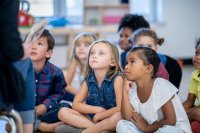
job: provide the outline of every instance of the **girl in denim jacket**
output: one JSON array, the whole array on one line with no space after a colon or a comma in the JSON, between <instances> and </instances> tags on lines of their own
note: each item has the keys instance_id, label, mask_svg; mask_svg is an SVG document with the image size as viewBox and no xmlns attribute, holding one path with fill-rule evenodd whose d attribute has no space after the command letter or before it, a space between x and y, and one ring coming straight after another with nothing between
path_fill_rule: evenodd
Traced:
<instances>
[{"instance_id":1,"label":"girl in denim jacket","mask_svg":"<svg viewBox=\"0 0 200 133\"><path fill-rule=\"evenodd\" d=\"M81 88L79 92L76 96L73 102L72 109L64 108L60 109L58 116L60 120L70 125L63 125L57 128L55 132L83 132L81 133L93 132L97 133L105 130L110 131L115 130L116 125L118 121L119 121L121 117L120 113L121 107L122 92L123 84L123 79L121 74L121 70L118 63L119 61L119 54L116 47L110 43L106 41L101 40L93 43L89 52L89 56L85 75L85 79L82 84Z\"/></svg>"}]
</instances>

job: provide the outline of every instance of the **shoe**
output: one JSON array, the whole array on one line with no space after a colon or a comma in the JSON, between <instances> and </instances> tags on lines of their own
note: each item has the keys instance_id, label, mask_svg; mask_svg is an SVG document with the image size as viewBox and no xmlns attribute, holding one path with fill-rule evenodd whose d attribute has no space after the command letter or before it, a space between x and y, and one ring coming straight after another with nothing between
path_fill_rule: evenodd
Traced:
<instances>
[{"instance_id":1,"label":"shoe","mask_svg":"<svg viewBox=\"0 0 200 133\"><path fill-rule=\"evenodd\" d=\"M84 130L82 129L73 127L69 125L60 125L62 126L58 126L55 130L55 133L80 133Z\"/></svg>"}]
</instances>

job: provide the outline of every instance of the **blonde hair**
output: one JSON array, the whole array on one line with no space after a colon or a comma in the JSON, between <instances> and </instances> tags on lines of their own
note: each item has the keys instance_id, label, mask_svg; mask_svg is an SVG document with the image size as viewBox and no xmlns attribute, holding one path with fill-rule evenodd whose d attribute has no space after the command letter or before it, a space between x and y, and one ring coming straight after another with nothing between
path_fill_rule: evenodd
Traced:
<instances>
[{"instance_id":1,"label":"blonde hair","mask_svg":"<svg viewBox=\"0 0 200 133\"><path fill-rule=\"evenodd\" d=\"M80 62L79 60L75 53L75 49L77 45L77 44L82 43L91 44L98 39L97 38L95 35L95 34L88 32L83 32L81 33L80 33L74 37L73 45L70 47L69 46L68 53L68 57L67 55L68 61L67 59L68 65L67 65L68 67L73 59L75 59L79 64Z\"/></svg>"},{"instance_id":2,"label":"blonde hair","mask_svg":"<svg viewBox=\"0 0 200 133\"><path fill-rule=\"evenodd\" d=\"M99 43L103 43L106 44L106 45L110 50L111 57L114 62L115 65L110 67L107 73L108 78L111 79L117 74L119 73L117 72L121 72L121 69L119 65L119 53L117 47L109 42L104 40L99 40L94 42L93 42L89 52L87 64L85 74L85 78L83 79L87 80L92 69L89 65L89 58L91 50L93 46Z\"/></svg>"},{"instance_id":3,"label":"blonde hair","mask_svg":"<svg viewBox=\"0 0 200 133\"><path fill-rule=\"evenodd\" d=\"M130 39L130 41L133 45L136 44L136 43L141 36L146 36L150 37L154 40L155 44L161 46L164 42L164 38L158 38L157 33L152 30L148 28L141 28L139 29L133 33L133 35Z\"/></svg>"}]
</instances>

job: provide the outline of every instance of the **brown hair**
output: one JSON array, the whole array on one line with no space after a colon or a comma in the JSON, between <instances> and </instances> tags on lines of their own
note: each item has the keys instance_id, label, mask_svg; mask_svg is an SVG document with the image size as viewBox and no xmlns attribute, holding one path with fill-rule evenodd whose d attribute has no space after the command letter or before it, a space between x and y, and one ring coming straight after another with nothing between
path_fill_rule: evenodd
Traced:
<instances>
[{"instance_id":1,"label":"brown hair","mask_svg":"<svg viewBox=\"0 0 200 133\"><path fill-rule=\"evenodd\" d=\"M53 37L49 31L50 30L47 30L45 29L40 36L40 38L47 38L48 50L53 50L55 43L55 41Z\"/></svg>"},{"instance_id":2,"label":"brown hair","mask_svg":"<svg viewBox=\"0 0 200 133\"><path fill-rule=\"evenodd\" d=\"M136 43L139 38L139 37L143 36L147 36L153 38L154 41L156 45L157 45L161 46L164 42L164 38L158 38L157 34L153 30L146 28L142 28L138 29L138 30L134 32L133 36L131 37L129 41L134 45Z\"/></svg>"}]
</instances>

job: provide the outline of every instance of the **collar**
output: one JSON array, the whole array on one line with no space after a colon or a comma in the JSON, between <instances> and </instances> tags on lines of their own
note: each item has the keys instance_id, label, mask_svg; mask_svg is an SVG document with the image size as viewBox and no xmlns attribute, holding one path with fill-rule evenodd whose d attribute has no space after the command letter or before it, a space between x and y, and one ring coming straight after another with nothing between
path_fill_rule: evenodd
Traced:
<instances>
[{"instance_id":1,"label":"collar","mask_svg":"<svg viewBox=\"0 0 200 133\"><path fill-rule=\"evenodd\" d=\"M88 81L89 82L96 82L97 81L94 73L94 70L92 70L89 76ZM112 81L110 80L109 79L106 75L103 81L103 82L106 81Z\"/></svg>"},{"instance_id":2,"label":"collar","mask_svg":"<svg viewBox=\"0 0 200 133\"><path fill-rule=\"evenodd\" d=\"M193 78L195 80L199 81L200 83L200 70L196 69L193 73L192 79Z\"/></svg>"}]
</instances>

